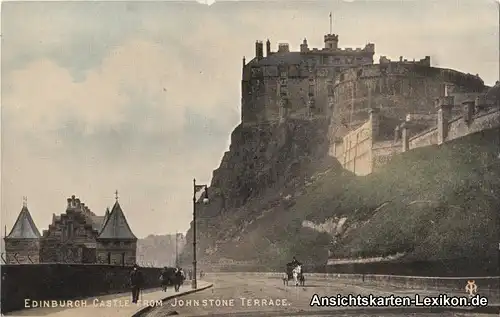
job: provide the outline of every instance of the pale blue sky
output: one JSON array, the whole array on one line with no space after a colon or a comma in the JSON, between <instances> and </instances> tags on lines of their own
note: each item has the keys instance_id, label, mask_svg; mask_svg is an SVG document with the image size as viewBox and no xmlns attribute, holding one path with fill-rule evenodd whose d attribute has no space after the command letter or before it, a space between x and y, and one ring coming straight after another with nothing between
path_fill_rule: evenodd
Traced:
<instances>
[{"instance_id":1,"label":"pale blue sky","mask_svg":"<svg viewBox=\"0 0 500 317\"><path fill-rule=\"evenodd\" d=\"M2 2L2 223L11 227L22 205L22 196L28 196L28 205L39 229L46 229L53 213L64 213L66 197L76 194L96 213L101 215L114 201L114 190L119 189L122 206L135 233L139 236L187 230L191 219L191 183L194 176L207 183L228 145L231 130L239 123L241 60L244 54L249 61L253 56L255 40L271 39L274 50L279 42L288 42L294 50L306 36L311 46L322 46L323 35L329 30L328 11L335 12L334 32L339 34L341 47L362 47L368 42L375 42L376 54L398 59L400 55L416 60L430 54L434 66L448 67L480 75L488 85L498 79L498 12L494 1L416 1L320 2L218 2L210 7L192 2Z\"/></svg>"}]
</instances>

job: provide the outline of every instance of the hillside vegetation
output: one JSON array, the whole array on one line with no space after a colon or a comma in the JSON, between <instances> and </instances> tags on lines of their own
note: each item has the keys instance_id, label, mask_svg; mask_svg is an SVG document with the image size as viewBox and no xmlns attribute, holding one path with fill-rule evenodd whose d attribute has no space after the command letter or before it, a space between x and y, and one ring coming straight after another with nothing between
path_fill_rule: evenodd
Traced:
<instances>
[{"instance_id":1,"label":"hillside vegetation","mask_svg":"<svg viewBox=\"0 0 500 317\"><path fill-rule=\"evenodd\" d=\"M417 149L397 156L388 164L378 171L365 177L356 177L342 169L337 161L314 166L321 166L313 176L294 181L293 186L283 186L278 190L264 192L258 197L249 200L239 208L225 209L218 215L211 216L209 224L202 234L206 247L203 257L215 261L220 258L229 258L241 261L248 260L274 267L280 267L294 255L309 263L325 263L328 257L339 258L360 258L384 256L402 253L405 260L439 260L481 256L489 254L497 255L500 205L500 179L499 136L497 130L479 133L443 145ZM324 231L304 226L304 221L309 221L317 225L323 224Z\"/></svg>"}]
</instances>

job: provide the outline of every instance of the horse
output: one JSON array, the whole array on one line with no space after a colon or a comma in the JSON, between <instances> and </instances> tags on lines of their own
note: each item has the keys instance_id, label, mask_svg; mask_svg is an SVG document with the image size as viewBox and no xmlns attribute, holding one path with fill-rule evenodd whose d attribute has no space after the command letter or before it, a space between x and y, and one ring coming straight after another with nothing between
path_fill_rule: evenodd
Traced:
<instances>
[{"instance_id":1,"label":"horse","mask_svg":"<svg viewBox=\"0 0 500 317\"><path fill-rule=\"evenodd\" d=\"M282 281L283 279L283 284L284 286L288 286L289 278L289 276L287 272L284 272L283 274Z\"/></svg>"},{"instance_id":2,"label":"horse","mask_svg":"<svg viewBox=\"0 0 500 317\"><path fill-rule=\"evenodd\" d=\"M299 275L299 280L300 286L305 286L305 277L302 271Z\"/></svg>"},{"instance_id":3,"label":"horse","mask_svg":"<svg viewBox=\"0 0 500 317\"><path fill-rule=\"evenodd\" d=\"M292 273L295 284L295 286L299 286L299 278L302 274L302 269L300 265L298 265L293 269Z\"/></svg>"}]
</instances>

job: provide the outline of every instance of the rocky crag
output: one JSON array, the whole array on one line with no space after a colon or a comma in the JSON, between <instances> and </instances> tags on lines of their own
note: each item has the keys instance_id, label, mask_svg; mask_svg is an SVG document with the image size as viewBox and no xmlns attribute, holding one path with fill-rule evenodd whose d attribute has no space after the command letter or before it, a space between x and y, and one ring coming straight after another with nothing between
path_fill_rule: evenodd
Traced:
<instances>
[{"instance_id":1,"label":"rocky crag","mask_svg":"<svg viewBox=\"0 0 500 317\"><path fill-rule=\"evenodd\" d=\"M201 267L206 263L223 263L279 268L295 254L307 263L320 264L349 260L374 261L390 258L431 261L468 257L480 257L497 252L499 231L500 181L499 130L484 131L440 146L432 146L414 150L400 155L378 172L364 177L357 177L342 168L338 161L330 158L326 152L326 132L328 125L326 121L297 121L271 124L239 126L233 132L230 150L226 152L219 168L215 170L210 188L211 204L198 206L198 257ZM181 257L186 263L191 263L192 249L187 247ZM188 230L186 243L191 245L191 230Z\"/></svg>"},{"instance_id":2,"label":"rocky crag","mask_svg":"<svg viewBox=\"0 0 500 317\"><path fill-rule=\"evenodd\" d=\"M279 215L276 210L287 210L293 206L295 196L304 189L311 177L319 171L325 171L333 167L340 168L337 162L329 157L327 153L328 146L327 131L329 123L327 119L310 120L289 120L283 123L273 123L250 125L241 124L232 133L230 150L225 153L219 168L214 171L209 191L211 200L209 205L199 204L197 230L199 251L204 261L217 262L224 258L239 261L265 262L284 252L288 255L278 242L282 235L286 234L288 217L281 219L268 219L274 215ZM188 263L191 256L191 248L187 248L182 256ZM191 243L191 229L187 234L187 244ZM264 218L269 226L258 226ZM325 250L323 245L321 254Z\"/></svg>"}]
</instances>

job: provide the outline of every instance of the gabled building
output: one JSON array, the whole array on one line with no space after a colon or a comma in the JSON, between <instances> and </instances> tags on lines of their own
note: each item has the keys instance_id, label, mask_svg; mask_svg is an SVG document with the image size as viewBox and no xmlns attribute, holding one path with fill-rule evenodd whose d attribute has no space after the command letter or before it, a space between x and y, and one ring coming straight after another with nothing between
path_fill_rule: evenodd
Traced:
<instances>
[{"instance_id":1,"label":"gabled building","mask_svg":"<svg viewBox=\"0 0 500 317\"><path fill-rule=\"evenodd\" d=\"M109 207L103 216L94 214L81 200L74 195L67 199L66 212L58 216L53 214L52 221L47 230L40 234L29 212L25 201L21 211L9 235L5 237L6 261L10 264L37 263L94 263L121 265L134 265L136 257L137 238L132 232L123 212L117 200L110 213Z\"/></svg>"},{"instance_id":2,"label":"gabled building","mask_svg":"<svg viewBox=\"0 0 500 317\"><path fill-rule=\"evenodd\" d=\"M137 238L132 232L121 207L117 199L111 211L107 210L104 224L96 239L97 245L97 255L98 263L116 264L123 265L133 265L136 261Z\"/></svg>"},{"instance_id":3,"label":"gabled building","mask_svg":"<svg viewBox=\"0 0 500 317\"><path fill-rule=\"evenodd\" d=\"M28 209L26 199L25 200L22 209L10 233L4 238L5 244L5 259L8 264L17 264L40 263L40 240L41 236L39 231L34 222Z\"/></svg>"}]
</instances>

